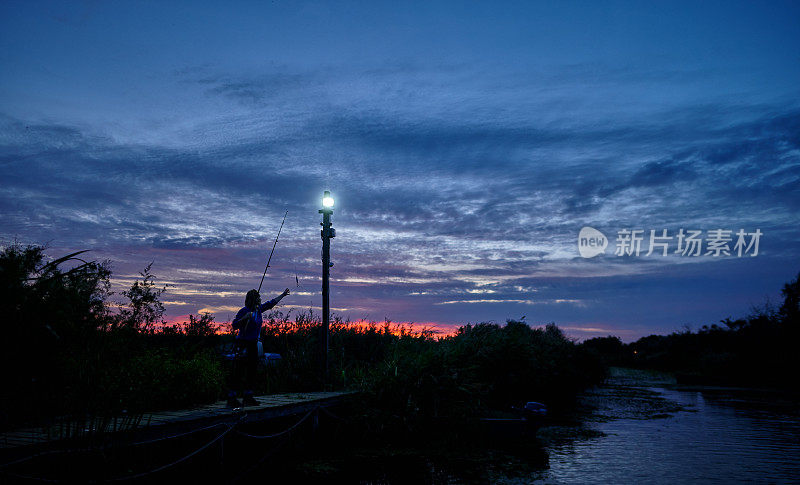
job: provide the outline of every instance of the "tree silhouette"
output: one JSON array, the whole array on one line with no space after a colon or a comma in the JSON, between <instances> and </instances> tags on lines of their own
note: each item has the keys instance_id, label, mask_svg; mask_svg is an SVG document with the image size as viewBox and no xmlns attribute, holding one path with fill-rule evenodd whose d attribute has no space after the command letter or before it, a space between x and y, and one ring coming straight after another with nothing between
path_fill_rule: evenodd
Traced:
<instances>
[{"instance_id":1,"label":"tree silhouette","mask_svg":"<svg viewBox=\"0 0 800 485\"><path fill-rule=\"evenodd\" d=\"M795 325L798 323L798 316L800 316L800 272L794 281L785 284L781 292L784 297L784 301L779 310L779 312L784 322Z\"/></svg>"},{"instance_id":2,"label":"tree silhouette","mask_svg":"<svg viewBox=\"0 0 800 485\"><path fill-rule=\"evenodd\" d=\"M121 307L118 320L120 328L127 328L146 333L153 333L156 324L165 325L166 323L163 319L165 309L160 300L161 294L166 291L167 287L157 288L154 282L155 276L151 273L152 261L140 273L142 281L135 281L131 288L121 293L130 301L126 306Z\"/></svg>"}]
</instances>

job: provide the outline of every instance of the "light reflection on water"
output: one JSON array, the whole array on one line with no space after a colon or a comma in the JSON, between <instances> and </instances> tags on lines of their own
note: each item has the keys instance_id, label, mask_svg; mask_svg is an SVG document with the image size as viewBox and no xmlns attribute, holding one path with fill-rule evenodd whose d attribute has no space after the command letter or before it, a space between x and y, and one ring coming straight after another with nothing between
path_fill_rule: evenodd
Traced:
<instances>
[{"instance_id":1,"label":"light reflection on water","mask_svg":"<svg viewBox=\"0 0 800 485\"><path fill-rule=\"evenodd\" d=\"M765 483L800 483L800 413L796 402L780 394L741 390L683 390L667 387L632 388L622 385L604 396L602 390L598 391L606 404L597 414L618 417L593 423L591 427L607 434L602 437L551 445L549 451L550 467L535 483L683 483L687 482L724 483L756 482ZM663 417L641 416L624 409L630 400L619 394L631 389L653 393L653 397L667 407L677 402L684 410L659 414Z\"/></svg>"}]
</instances>

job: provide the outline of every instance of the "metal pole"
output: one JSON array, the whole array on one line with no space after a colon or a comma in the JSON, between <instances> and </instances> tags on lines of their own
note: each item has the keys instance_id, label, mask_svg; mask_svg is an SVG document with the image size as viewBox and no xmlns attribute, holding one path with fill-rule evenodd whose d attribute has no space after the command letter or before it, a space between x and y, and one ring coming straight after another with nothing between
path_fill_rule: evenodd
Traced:
<instances>
[{"instance_id":1,"label":"metal pole","mask_svg":"<svg viewBox=\"0 0 800 485\"><path fill-rule=\"evenodd\" d=\"M330 239L336 236L331 227L331 217L333 210L329 208L325 208L318 211L323 214L321 235L322 241L322 301L323 323L321 345L321 359L322 385L324 389L327 384L328 372L329 365L328 360L329 336L330 315L329 294L329 279L331 263L330 260ZM329 196L327 190L324 195Z\"/></svg>"}]
</instances>

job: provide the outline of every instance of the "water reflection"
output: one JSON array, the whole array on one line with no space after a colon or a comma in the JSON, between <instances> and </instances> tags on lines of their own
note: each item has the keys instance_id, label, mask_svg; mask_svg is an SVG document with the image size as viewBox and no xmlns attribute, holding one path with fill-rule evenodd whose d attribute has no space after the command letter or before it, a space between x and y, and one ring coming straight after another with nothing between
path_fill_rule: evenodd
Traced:
<instances>
[{"instance_id":1,"label":"water reflection","mask_svg":"<svg viewBox=\"0 0 800 485\"><path fill-rule=\"evenodd\" d=\"M550 468L539 476L533 483L683 483L687 482L728 483L755 482L784 483L797 482L800 478L800 417L795 400L776 392L729 389L694 388L683 389L665 384L638 386L629 380L618 379L586 396L595 406L592 427L606 436L564 443L556 443L549 446Z\"/></svg>"}]
</instances>

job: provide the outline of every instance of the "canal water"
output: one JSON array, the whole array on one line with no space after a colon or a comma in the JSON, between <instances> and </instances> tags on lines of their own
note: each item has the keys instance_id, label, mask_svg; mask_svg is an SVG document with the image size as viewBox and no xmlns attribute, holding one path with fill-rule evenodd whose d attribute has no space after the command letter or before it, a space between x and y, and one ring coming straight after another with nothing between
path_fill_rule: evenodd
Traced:
<instances>
[{"instance_id":1,"label":"canal water","mask_svg":"<svg viewBox=\"0 0 800 485\"><path fill-rule=\"evenodd\" d=\"M780 392L748 389L678 386L668 375L612 368L612 375L605 385L586 393L583 399L587 416L586 431L575 436L559 438L558 427L539 430L550 460L548 468L525 479L515 479L508 482L545 484L576 483L763 483L800 483L800 403L797 398Z\"/></svg>"},{"instance_id":2,"label":"canal water","mask_svg":"<svg viewBox=\"0 0 800 485\"><path fill-rule=\"evenodd\" d=\"M286 470L286 480L308 483L355 483L367 485L393 485L410 483L454 485L491 484L586 484L775 483L800 483L800 398L785 392L735 388L701 387L682 387L668 374L615 368L605 383L584 393L576 410L553 413L534 439L504 443L489 441L475 449L450 442L431 446L421 443L416 447L378 449L367 446L350 449L326 444L312 457L306 452L298 464L290 467L286 460L267 466L271 477L279 470Z\"/></svg>"}]
</instances>

